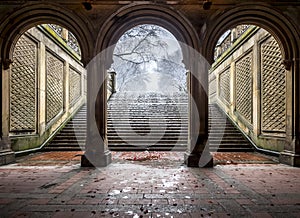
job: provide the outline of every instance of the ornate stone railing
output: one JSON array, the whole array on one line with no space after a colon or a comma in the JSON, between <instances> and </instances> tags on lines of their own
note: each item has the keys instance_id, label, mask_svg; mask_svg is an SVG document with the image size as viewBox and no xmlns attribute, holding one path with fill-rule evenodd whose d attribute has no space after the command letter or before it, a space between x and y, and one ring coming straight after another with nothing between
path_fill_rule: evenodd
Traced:
<instances>
[{"instance_id":1,"label":"ornate stone railing","mask_svg":"<svg viewBox=\"0 0 300 218\"><path fill-rule=\"evenodd\" d=\"M292 87L291 80L288 79L288 75L282 63L282 52L280 46L274 37L264 29L256 26L243 26L233 29L222 41L226 42L226 37L231 37L232 44L215 62L209 72L209 99L210 103L216 103L241 130L249 138L261 149L266 149L273 152L282 152L288 140L289 122L288 117L291 116L291 111L287 109L292 105L292 100L287 98L289 87ZM224 43L219 45L224 47L226 43Z\"/></svg>"},{"instance_id":2,"label":"ornate stone railing","mask_svg":"<svg viewBox=\"0 0 300 218\"><path fill-rule=\"evenodd\" d=\"M239 38L248 30L251 25L240 25L227 31L223 36L224 37L221 41L220 40L216 46L214 56L214 60L216 60L226 51L232 46L235 41Z\"/></svg>"},{"instance_id":3,"label":"ornate stone railing","mask_svg":"<svg viewBox=\"0 0 300 218\"><path fill-rule=\"evenodd\" d=\"M30 29L20 37L14 47L13 56L13 62L10 68L10 73L6 74L6 88L1 90L6 93L8 104L6 108L6 114L4 126L6 130L5 135L9 136L12 150L18 153L26 152L31 149L40 149L48 140L49 136L52 137L73 115L86 101L86 71L79 59L59 41L63 39L57 35L65 35L64 29L56 29L54 34L54 30L47 26L52 32L49 32L41 26L37 26ZM51 37L55 34L57 38Z\"/></svg>"},{"instance_id":4,"label":"ornate stone railing","mask_svg":"<svg viewBox=\"0 0 300 218\"><path fill-rule=\"evenodd\" d=\"M81 52L79 44L74 34L67 30L67 29L55 24L44 24L40 26L45 30L58 41L70 51L76 54L75 56L79 58L79 60L81 56Z\"/></svg>"}]
</instances>

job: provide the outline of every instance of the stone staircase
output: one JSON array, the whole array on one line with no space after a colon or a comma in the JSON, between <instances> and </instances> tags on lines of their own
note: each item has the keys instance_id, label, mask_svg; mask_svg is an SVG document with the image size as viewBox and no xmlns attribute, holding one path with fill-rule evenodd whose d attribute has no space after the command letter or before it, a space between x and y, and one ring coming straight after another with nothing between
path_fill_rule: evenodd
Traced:
<instances>
[{"instance_id":1,"label":"stone staircase","mask_svg":"<svg viewBox=\"0 0 300 218\"><path fill-rule=\"evenodd\" d=\"M187 139L188 119L187 97L184 95L176 94L172 96L154 93L147 93L138 95L127 93L114 94L108 104L108 138L109 148L112 150L132 150L141 151L145 150L166 151L174 150L175 151L182 151L186 150Z\"/></svg>"},{"instance_id":2,"label":"stone staircase","mask_svg":"<svg viewBox=\"0 0 300 218\"><path fill-rule=\"evenodd\" d=\"M253 147L248 140L246 140L241 132L237 129L220 109L217 105L213 104L209 104L209 141L210 151L227 152L247 152L254 151Z\"/></svg>"},{"instance_id":3,"label":"stone staircase","mask_svg":"<svg viewBox=\"0 0 300 218\"><path fill-rule=\"evenodd\" d=\"M187 146L188 124L188 102L187 95L178 94L171 96L153 93L142 94L138 96L128 93L119 93L113 95L108 103L108 114L107 127L109 149L115 151L142 151L146 150L165 151L185 151ZM209 139L210 151L228 152L231 151L237 152L241 151L248 152L254 150L252 146L232 123L227 119L225 114L214 104L209 104ZM86 132L86 106L83 106L77 113L44 149L49 151L66 150L81 150L79 145L83 146L85 142ZM76 128L76 133L74 130L74 125Z\"/></svg>"},{"instance_id":4,"label":"stone staircase","mask_svg":"<svg viewBox=\"0 0 300 218\"><path fill-rule=\"evenodd\" d=\"M83 105L75 115L65 126L43 149L43 150L48 151L74 151L81 150L81 147L84 147L85 143L86 135L86 127L87 129L86 118L87 109L86 105Z\"/></svg>"}]
</instances>

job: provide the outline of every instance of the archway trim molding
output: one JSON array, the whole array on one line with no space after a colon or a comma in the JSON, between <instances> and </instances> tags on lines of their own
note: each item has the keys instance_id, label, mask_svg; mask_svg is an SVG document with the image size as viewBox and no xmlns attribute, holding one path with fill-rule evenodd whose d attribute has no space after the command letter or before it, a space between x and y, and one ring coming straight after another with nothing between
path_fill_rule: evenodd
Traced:
<instances>
[{"instance_id":1,"label":"archway trim molding","mask_svg":"<svg viewBox=\"0 0 300 218\"><path fill-rule=\"evenodd\" d=\"M277 41L282 51L283 57L283 62L287 70L290 70L293 60L299 58L299 51L300 33L295 24L282 13L271 7L264 4L261 5L257 4L255 5L246 3L244 4L237 5L223 13L217 12L213 15L211 21L206 25L208 28L203 37L203 46L201 49L202 53L211 64L213 63L214 51L215 46L218 40L225 31L235 26L242 24L250 24L259 26L265 29L271 33Z\"/></svg>"},{"instance_id":2,"label":"archway trim molding","mask_svg":"<svg viewBox=\"0 0 300 218\"><path fill-rule=\"evenodd\" d=\"M115 45L123 34L128 30L138 25L145 24L152 24L160 26L166 29L175 36L175 37L179 42L192 48L199 51L201 45L200 40L197 33L189 21L178 11L172 8L165 5L149 4L131 4L121 8L110 16L102 26L97 37L96 43L96 47L94 55L95 56L102 51L110 47ZM108 54L107 59L111 58L113 54ZM109 66L111 64L112 60L108 61L107 62ZM183 55L185 51L182 47L182 49ZM189 62L184 64L189 65Z\"/></svg>"},{"instance_id":3,"label":"archway trim molding","mask_svg":"<svg viewBox=\"0 0 300 218\"><path fill-rule=\"evenodd\" d=\"M21 35L27 30L35 26L40 24L51 23L63 26L73 33L77 39L80 46L82 58L82 63L87 64L92 57L93 47L93 40L91 28L83 17L78 16L77 14L72 11L55 4L47 2L42 4L38 3L34 4L25 4L23 5L1 21L0 28L2 30L0 40L1 55L1 59L5 69L7 69L12 61L12 55L14 47Z\"/></svg>"}]
</instances>

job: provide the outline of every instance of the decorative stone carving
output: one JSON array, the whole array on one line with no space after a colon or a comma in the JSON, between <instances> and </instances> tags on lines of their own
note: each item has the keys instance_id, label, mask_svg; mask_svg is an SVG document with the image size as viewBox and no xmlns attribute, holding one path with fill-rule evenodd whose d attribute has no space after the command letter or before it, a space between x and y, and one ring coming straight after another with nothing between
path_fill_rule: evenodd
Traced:
<instances>
[{"instance_id":1,"label":"decorative stone carving","mask_svg":"<svg viewBox=\"0 0 300 218\"><path fill-rule=\"evenodd\" d=\"M26 36L22 35L16 44L13 54L13 63L11 67L10 84L10 132L35 132L36 128L36 76L37 54L37 44Z\"/></svg>"},{"instance_id":2,"label":"decorative stone carving","mask_svg":"<svg viewBox=\"0 0 300 218\"><path fill-rule=\"evenodd\" d=\"M81 95L81 75L76 71L71 68L70 69L69 74L70 72L69 83L69 99L70 105L72 105L76 103L78 99Z\"/></svg>"},{"instance_id":3,"label":"decorative stone carving","mask_svg":"<svg viewBox=\"0 0 300 218\"><path fill-rule=\"evenodd\" d=\"M219 96L223 102L224 103L228 105L230 104L230 71L231 70L227 69L219 75Z\"/></svg>"},{"instance_id":4,"label":"decorative stone carving","mask_svg":"<svg viewBox=\"0 0 300 218\"><path fill-rule=\"evenodd\" d=\"M251 125L252 123L252 104L253 100L252 91L252 52L251 52L246 55L240 60L236 63L236 109Z\"/></svg>"},{"instance_id":5,"label":"decorative stone carving","mask_svg":"<svg viewBox=\"0 0 300 218\"><path fill-rule=\"evenodd\" d=\"M279 46L274 37L270 37L269 39L261 44L261 64L262 100L262 131L276 131L285 132L286 122L286 83L285 68L281 62L282 56Z\"/></svg>"},{"instance_id":6,"label":"decorative stone carving","mask_svg":"<svg viewBox=\"0 0 300 218\"><path fill-rule=\"evenodd\" d=\"M61 38L62 36L63 28L61 26L53 24L49 24L47 25L57 33L55 34L58 34Z\"/></svg>"},{"instance_id":7,"label":"decorative stone carving","mask_svg":"<svg viewBox=\"0 0 300 218\"><path fill-rule=\"evenodd\" d=\"M69 31L68 32L68 38L67 45L71 48L80 56L81 56L80 45L79 47L78 41L73 34Z\"/></svg>"},{"instance_id":8,"label":"decorative stone carving","mask_svg":"<svg viewBox=\"0 0 300 218\"><path fill-rule=\"evenodd\" d=\"M214 79L212 79L209 83L209 95L210 97L216 94L217 90L217 82L215 77Z\"/></svg>"},{"instance_id":9,"label":"decorative stone carving","mask_svg":"<svg viewBox=\"0 0 300 218\"><path fill-rule=\"evenodd\" d=\"M46 117L47 123L48 123L60 113L63 109L63 62L47 51L46 54L46 64L47 86L47 98L46 96L47 102L47 107Z\"/></svg>"}]
</instances>

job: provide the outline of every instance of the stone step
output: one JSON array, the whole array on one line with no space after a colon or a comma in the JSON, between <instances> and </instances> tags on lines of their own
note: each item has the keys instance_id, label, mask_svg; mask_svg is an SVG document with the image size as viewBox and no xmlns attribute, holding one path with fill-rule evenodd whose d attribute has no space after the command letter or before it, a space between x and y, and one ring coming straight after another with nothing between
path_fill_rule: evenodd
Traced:
<instances>
[{"instance_id":1,"label":"stone step","mask_svg":"<svg viewBox=\"0 0 300 218\"><path fill-rule=\"evenodd\" d=\"M187 142L183 141L162 141L155 143L156 142L146 143L143 141L137 142L117 141L110 141L109 143L109 147L113 145L124 146L141 146L145 147L150 146L169 146L167 147L173 146L173 147L178 145L183 146L187 146Z\"/></svg>"},{"instance_id":2,"label":"stone step","mask_svg":"<svg viewBox=\"0 0 300 218\"><path fill-rule=\"evenodd\" d=\"M126 118L126 119L134 117L138 119L140 118L143 119L147 118L149 119L154 117L161 118L172 118L176 119L177 118L183 118L188 119L188 117L186 113L170 113L166 114L166 113L157 112L149 114L147 112L143 111L139 112L141 113L134 112L130 113L119 111L121 112L115 113L108 113L108 118Z\"/></svg>"},{"instance_id":3,"label":"stone step","mask_svg":"<svg viewBox=\"0 0 300 218\"><path fill-rule=\"evenodd\" d=\"M221 147L217 148L211 147L209 148L210 152L252 152L255 150L252 148L244 147L234 148L236 147L230 148L231 147L222 148L224 147L219 148Z\"/></svg>"},{"instance_id":4,"label":"stone step","mask_svg":"<svg viewBox=\"0 0 300 218\"><path fill-rule=\"evenodd\" d=\"M186 150L187 146L188 125L187 100L183 101L181 97L177 99L178 104L171 101L166 105L162 100L158 103L158 99L153 97L144 99L139 102L133 101L130 102L127 98L116 98L114 96L110 100L108 106L108 113L107 128L109 147L112 150L163 150L161 151L178 149L182 151ZM210 150L227 151L253 151L253 149L243 136L231 123L221 111L214 105L209 105L209 142ZM49 144L46 149L49 150L53 149L58 150L72 150L76 149L81 150L78 143L84 145L85 141L87 124L86 121L86 115L87 111L86 107L82 107L78 113L74 117ZM133 146L126 144L126 140L135 144L139 143L139 146ZM157 142L157 137L161 137L161 141ZM151 135L149 134L150 129L151 124ZM164 99L170 101L167 97ZM135 135L143 136L141 138ZM156 144L151 146L148 144Z\"/></svg>"},{"instance_id":5,"label":"stone step","mask_svg":"<svg viewBox=\"0 0 300 218\"><path fill-rule=\"evenodd\" d=\"M50 145L46 147L42 150L49 151L80 151L82 150L77 144L75 147L75 145L72 147L63 145L59 146L50 146Z\"/></svg>"},{"instance_id":6,"label":"stone step","mask_svg":"<svg viewBox=\"0 0 300 218\"><path fill-rule=\"evenodd\" d=\"M71 140L65 139L63 140L54 140L48 145L53 146L54 146L58 144L62 144L61 145L63 144L66 145L79 144L84 145L86 141L84 140Z\"/></svg>"},{"instance_id":7,"label":"stone step","mask_svg":"<svg viewBox=\"0 0 300 218\"><path fill-rule=\"evenodd\" d=\"M142 134L135 131L129 131L123 132L110 131L108 135L108 137L113 137L117 136L122 137L130 136L131 134L135 135L138 134ZM187 137L187 131L169 132L165 131L163 134L165 136L176 136L181 135L185 137ZM163 132L159 132L158 131L154 132L151 132L151 136L161 136ZM146 136L150 134L150 132L145 132L144 135Z\"/></svg>"},{"instance_id":8,"label":"stone step","mask_svg":"<svg viewBox=\"0 0 300 218\"><path fill-rule=\"evenodd\" d=\"M121 122L126 122L130 121L139 122L150 122L158 119L156 118L158 117L133 117L135 116L130 117L126 117L122 116L123 117L108 117L108 122L112 122L116 121ZM162 119L165 118L164 120L171 122L183 122L183 121L187 123L188 122L188 118L179 117L175 117L173 118L167 117L167 120L166 117L162 117Z\"/></svg>"},{"instance_id":9,"label":"stone step","mask_svg":"<svg viewBox=\"0 0 300 218\"><path fill-rule=\"evenodd\" d=\"M136 146L138 147L131 146L133 147L127 146L118 146L110 145L109 148L112 151L147 151L179 151L186 151L186 147L184 146L173 146L175 147L169 146L156 146L146 147L142 147Z\"/></svg>"}]
</instances>

